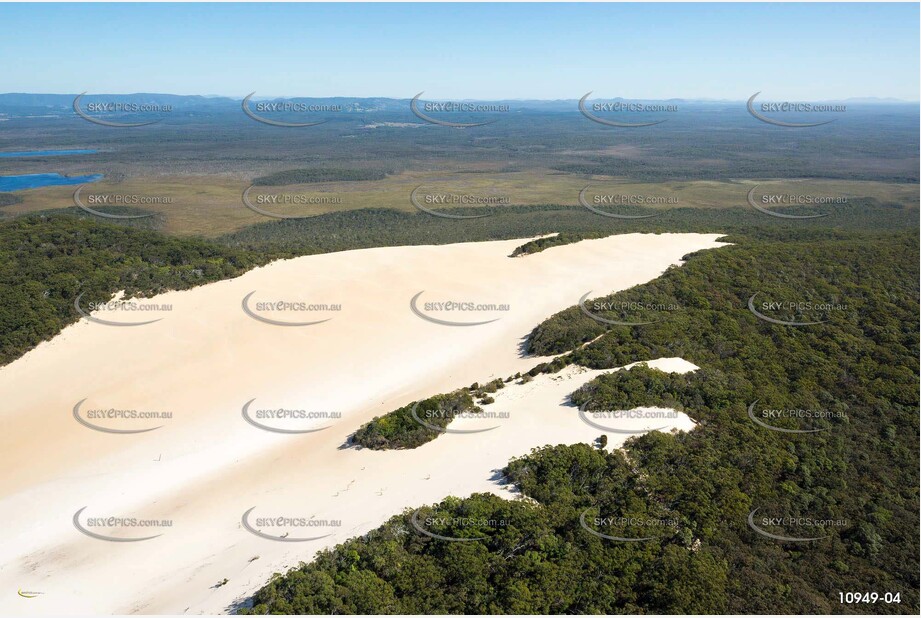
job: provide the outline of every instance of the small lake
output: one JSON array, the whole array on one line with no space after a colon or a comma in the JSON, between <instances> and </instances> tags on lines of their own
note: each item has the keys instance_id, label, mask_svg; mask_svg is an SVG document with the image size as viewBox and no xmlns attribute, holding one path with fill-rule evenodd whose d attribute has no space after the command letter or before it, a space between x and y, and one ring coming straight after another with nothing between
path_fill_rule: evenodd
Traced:
<instances>
[{"instance_id":1,"label":"small lake","mask_svg":"<svg viewBox=\"0 0 921 618\"><path fill-rule=\"evenodd\" d=\"M0 176L0 192L9 192L37 188L46 186L67 185L72 185L95 182L103 178L104 174L95 174L79 176L66 176L56 173L44 173L42 174L33 174L6 176Z\"/></svg>"},{"instance_id":2,"label":"small lake","mask_svg":"<svg viewBox=\"0 0 921 618\"><path fill-rule=\"evenodd\" d=\"M92 149L74 149L72 150L52 150L30 151L6 152L0 152L0 158L40 157L43 156L62 156L88 154L94 154L99 151Z\"/></svg>"}]
</instances>

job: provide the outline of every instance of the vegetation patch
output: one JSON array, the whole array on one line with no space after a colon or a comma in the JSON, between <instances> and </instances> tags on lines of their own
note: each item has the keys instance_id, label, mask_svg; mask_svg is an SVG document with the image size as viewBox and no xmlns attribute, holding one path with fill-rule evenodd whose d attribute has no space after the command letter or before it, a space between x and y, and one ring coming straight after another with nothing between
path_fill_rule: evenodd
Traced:
<instances>
[{"instance_id":1,"label":"vegetation patch","mask_svg":"<svg viewBox=\"0 0 921 618\"><path fill-rule=\"evenodd\" d=\"M527 238L556 234L560 237L528 243L516 256L579 240L626 233L678 233L687 232L741 234L761 238L778 238L805 230L820 232L830 239L841 232L865 230L912 229L917 227L918 209L911 207L892 208L869 200L853 200L846 205L837 207L833 216L803 221L791 221L765 215L748 206L715 209L681 208L666 211L646 210L656 217L634 220L606 218L578 206L543 205L539 206L493 206L445 208L439 212L460 215L487 215L480 218L460 222L419 212L413 213L381 208L371 208L328 213L301 220L293 219L260 223L218 238L221 243L257 251L282 251L302 255L370 247L452 243ZM801 215L799 210L790 208L788 212Z\"/></svg>"},{"instance_id":2,"label":"vegetation patch","mask_svg":"<svg viewBox=\"0 0 921 618\"><path fill-rule=\"evenodd\" d=\"M352 443L364 447L377 450L416 448L438 437L457 414L481 412L480 408L476 406L469 390L461 389L451 393L437 395L402 407L383 416L375 418L358 429L352 438Z\"/></svg>"},{"instance_id":3,"label":"vegetation patch","mask_svg":"<svg viewBox=\"0 0 921 618\"><path fill-rule=\"evenodd\" d=\"M296 169L283 171L255 178L253 184L259 186L274 186L342 181L358 181L381 180L387 176L386 172L370 169L310 168L312 169Z\"/></svg>"},{"instance_id":4,"label":"vegetation patch","mask_svg":"<svg viewBox=\"0 0 921 618\"><path fill-rule=\"evenodd\" d=\"M59 213L50 215L33 215L16 218L0 224L0 286L5 292L0 299L0 364L8 363L81 318L74 306L75 298L83 292L83 302L88 304L108 301L117 291L124 290L126 298L147 297L170 290L186 289L206 283L234 277L277 256L270 253L256 254L198 239L170 237L157 232Z\"/></svg>"},{"instance_id":5,"label":"vegetation patch","mask_svg":"<svg viewBox=\"0 0 921 618\"><path fill-rule=\"evenodd\" d=\"M874 607L880 613L918 614L919 350L918 233L845 235L828 240L805 232L780 234L771 239L734 238L736 246L693 254L685 266L609 299L663 299L683 309L644 327L603 326L573 307L541 324L530 337L531 350L542 355L569 351L563 361L604 369L664 356L680 356L703 368L687 375L672 375L640 366L598 377L571 396L590 409L629 409L640 406L666 406L684 409L698 424L692 432L652 432L629 440L622 450L609 453L587 445L547 446L509 463L505 475L530 501L505 501L489 494L449 500L422 511L438 515L421 521L442 527L430 531L445 537L478 536L476 541L456 542L419 533L410 510L364 537L353 539L276 578L257 593L250 613L548 614L623 613L829 614L850 610L839 603L840 590L898 591L901 602ZM792 327L762 320L748 309L748 299L757 292L771 300L831 300L848 308L825 311L819 324ZM821 537L818 541L784 542L758 534L747 522L756 509L760 517L806 517L827 523L775 531L791 537ZM751 420L748 408L755 402L774 410L810 410L828 413L819 419L784 416L766 419L781 429L820 430L809 434L775 431ZM592 533L649 539L621 543ZM479 526L469 529L470 513Z\"/></svg>"},{"instance_id":6,"label":"vegetation patch","mask_svg":"<svg viewBox=\"0 0 921 618\"><path fill-rule=\"evenodd\" d=\"M22 202L22 198L14 194L10 193L4 193L0 192L0 207L13 205L18 204Z\"/></svg>"}]
</instances>

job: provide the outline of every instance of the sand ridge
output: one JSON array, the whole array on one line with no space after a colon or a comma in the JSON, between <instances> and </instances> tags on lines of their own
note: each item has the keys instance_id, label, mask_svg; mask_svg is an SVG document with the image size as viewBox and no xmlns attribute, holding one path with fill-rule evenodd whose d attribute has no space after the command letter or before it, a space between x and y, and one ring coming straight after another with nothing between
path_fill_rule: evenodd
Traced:
<instances>
[{"instance_id":1,"label":"sand ridge","mask_svg":"<svg viewBox=\"0 0 921 618\"><path fill-rule=\"evenodd\" d=\"M0 550L4 596L18 614L222 612L263 584L271 574L310 558L317 549L369 531L403 508L479 491L501 491L490 478L511 457L547 443L590 441L600 434L565 406L565 397L593 375L586 371L541 390L544 379L502 392L489 407L509 406L507 427L477 434L447 435L413 451L372 452L341 448L353 430L371 418L425 396L529 369L542 359L521 357L520 342L539 321L573 304L591 289L594 297L649 281L693 251L721 246L715 234L630 234L566 245L522 258L506 257L522 240L360 250L279 261L233 279L148 300L171 307L159 322L135 327L112 327L83 320L0 371L0 392L4 392L2 458L16 474L3 478L0 502L8 519ZM71 517L84 506L83 517L114 515L171 520L160 536L143 542L113 543L89 538L76 530ZM265 540L245 530L240 519L249 508L254 516L285 515L340 522L323 540L294 543ZM287 435L258 429L244 420L240 411L250 399L255 407L335 411L340 417L300 421L297 428L327 428L314 433ZM240 303L251 292L256 303L281 299L341 306L337 311L259 313L284 320L323 318L329 321L305 327L276 326L248 316ZM85 399L86 410L117 408L171 412L168 420L97 420L101 426L124 428L161 427L144 433L115 434L92 430L73 419L74 404ZM446 300L508 306L507 310L440 312L425 307ZM422 291L416 309L432 318L460 321L495 320L478 326L444 326L413 313L409 301ZM536 388L526 410L512 396ZM30 600L15 594L18 589L43 592ZM679 415L672 426L686 430L691 422ZM480 421L461 418L452 427Z\"/></svg>"}]
</instances>

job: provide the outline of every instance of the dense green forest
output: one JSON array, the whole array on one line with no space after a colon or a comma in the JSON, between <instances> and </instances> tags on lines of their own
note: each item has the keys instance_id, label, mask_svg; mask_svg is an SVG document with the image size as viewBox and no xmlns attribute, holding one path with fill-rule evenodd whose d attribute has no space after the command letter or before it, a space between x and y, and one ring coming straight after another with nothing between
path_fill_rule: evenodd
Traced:
<instances>
[{"instance_id":1,"label":"dense green forest","mask_svg":"<svg viewBox=\"0 0 921 618\"><path fill-rule=\"evenodd\" d=\"M702 368L684 375L668 374L641 366L600 376L571 394L572 403L590 411L660 405L680 409L697 422L693 431L637 435L616 451L586 444L545 445L506 463L502 481L521 492L521 501L481 494L410 507L373 531L318 554L314 561L273 577L241 612L245 614L838 614L919 614L919 230L917 200L850 199L820 219L791 221L764 215L746 204L743 188L750 179L839 179L918 185L918 104L851 105L839 122L803 132L759 123L739 102L680 102L681 112L649 130L618 130L585 120L574 105L522 108L523 102L488 126L459 130L420 124L404 100L370 100L305 132L272 129L241 114L238 102L201 97L149 130L106 130L74 118L69 95L10 95L37 100L4 108L5 149L92 148L96 153L71 157L3 158L3 174L103 174L108 182L174 178L208 200L210 178L232 184L233 208L248 178L268 191L285 185L380 180L403 172L429 181L441 175L533 172L567 179L644 182L723 181L739 184L738 201L725 197L686 202L715 207L655 209L628 206L616 212L657 216L636 221L603 217L580 206L542 205L438 209L444 213L488 216L461 221L371 206L305 218L261 222L212 241L166 235L167 215L118 222L101 220L72 208L30 215L11 214L31 207L29 193L0 193L0 365L9 363L79 319L73 300L82 292L87 303L103 301L119 290L141 297L234 277L273 259L373 247L534 238L511 252L517 258L581 240L625 233L720 232L732 246L689 255L687 264L634 289L590 300L588 307L599 318L650 324L612 327L571 306L530 332L525 350L534 355L561 355L525 374L426 398L414 409L428 424L446 429L457 414L475 412L504 384L574 364L607 369L658 357L680 356ZM351 444L375 450L414 448L438 439L442 432L417 423L411 403L359 427ZM900 602L841 604L839 593L898 593ZM776 411L822 411L822 417L752 417L764 408ZM771 524L779 516L824 519L825 525ZM822 538L809 542L780 541L762 534ZM104 208L111 214L148 214L140 208ZM748 308L780 322L817 322L800 327L769 322ZM791 207L784 213L809 215L816 209ZM312 559L309 543L301 545L304 561ZM756 510L763 534L749 524ZM43 97L62 97L52 107Z\"/></svg>"},{"instance_id":2,"label":"dense green forest","mask_svg":"<svg viewBox=\"0 0 921 618\"><path fill-rule=\"evenodd\" d=\"M288 220L258 224L213 241L157 234L160 216L121 222L102 222L73 208L0 220L0 251L4 281L19 289L0 301L0 318L4 327L0 343L0 364L10 362L79 317L72 306L74 296L86 290L88 301L102 301L123 288L129 296L142 296L173 289L181 289L237 275L272 259L369 247L497 240L559 233L559 237L528 242L512 254L519 255L583 239L630 232L733 232L761 238L777 238L801 228L832 239L854 229L904 229L917 224L917 209L878 203L874 200L857 200L835 209L835 215L811 221L787 221L766 216L748 207L720 209L676 209L647 220L608 219L574 206L509 206L474 210L491 216L460 222L424 214L375 209L331 213L304 220ZM144 214L144 210L120 207L106 209L113 214ZM474 209L448 209L464 214Z\"/></svg>"},{"instance_id":3,"label":"dense green forest","mask_svg":"<svg viewBox=\"0 0 921 618\"><path fill-rule=\"evenodd\" d=\"M571 396L589 409L623 409L646 404L683 408L698 424L690 433L652 432L629 440L623 451L604 452L585 445L547 446L509 463L505 476L531 501L507 501L488 494L449 500L423 511L437 516L430 532L456 538L479 537L468 542L442 540L417 532L411 508L371 533L319 554L316 560L276 577L254 596L252 613L918 613L919 233L819 233L807 231L731 237L734 246L693 254L685 266L667 271L661 278L605 299L677 307L645 327L604 326L573 307L545 321L530 335L529 349L536 354L567 353L548 372L572 362L599 369L662 356L681 356L703 369L678 377L640 366L598 377ZM833 412L826 418L772 420L781 429L822 429L805 435L774 431L753 422L746 410L756 400L776 409L807 409ZM788 326L761 320L748 309L748 300L757 292L767 299L831 304L818 310L798 304L764 309L773 319L826 322L808 326ZM766 532L791 537L824 537L810 542L780 541L758 534L747 522L755 508L760 516L823 519L822 525L761 525ZM841 604L838 592L900 593L900 603ZM596 532L622 537L655 537L641 542L619 542L599 537L581 526L583 514ZM659 523L654 528L608 527L607 517ZM604 336L581 349L576 347L604 332ZM600 312L613 319L622 312Z\"/></svg>"},{"instance_id":4,"label":"dense green forest","mask_svg":"<svg viewBox=\"0 0 921 618\"><path fill-rule=\"evenodd\" d=\"M560 169L579 174L603 174L648 181L757 178L836 178L918 183L918 104L905 105L849 105L846 120L803 133L779 131L752 118L743 104L681 102L681 113L669 115L668 121L650 129L621 131L585 120L572 102L566 111L534 108L503 114L498 122L471 130L446 131L420 126L404 100L391 110L349 112L331 115L326 123L301 131L271 131L234 109L195 108L193 113L173 114L152 132L100 132L91 123L73 124L68 103L60 118L47 118L38 126L30 116L49 113L45 105L4 121L4 136L12 143L27 143L34 149L93 145L101 151L91 156L95 170L108 175L174 173L177 168L197 174L239 174L248 177L272 174L281 169L346 168L364 167L389 171L443 169ZM31 173L31 161L10 159L3 164L14 173ZM80 161L58 161L56 171L77 173Z\"/></svg>"},{"instance_id":5,"label":"dense green forest","mask_svg":"<svg viewBox=\"0 0 921 618\"><path fill-rule=\"evenodd\" d=\"M371 534L322 554L318 561L273 580L255 595L255 613L563 612L910 613L918 610L918 233L894 231L916 226L916 211L872 204L815 222L770 221L748 209L671 211L648 221L607 220L571 207L517 208L460 225L424 215L372 210L317 216L309 227L225 239L225 243L173 238L154 231L60 212L16 218L0 222L0 284L9 291L0 302L0 363L7 363L77 319L72 300L83 291L89 302L105 300L117 290L143 296L231 277L274 258L363 246L518 237L563 229L563 235L522 246L515 255L618 231L728 231L733 246L691 255L687 264L639 287L593 301L646 309L595 312L605 318L654 322L642 327L608 326L573 306L539 325L527 340L528 352L564 356L533 371L554 371L571 362L603 369L660 356L680 356L703 368L683 377L637 367L599 378L572 395L573 401L590 409L661 405L683 409L699 423L695 431L679 434L651 433L630 441L623 452L607 453L583 445L546 447L509 464L506 478L537 503L480 495L437 505L438 514L477 518L487 525L433 528L439 535L486 537L473 542L447 542L414 533L409 511ZM438 437L439 432L421 427L401 408L357 431L354 443L373 448L411 448ZM821 517L838 523L821 529L826 538L809 543L782 543L757 535L746 522L755 508L768 515ZM632 517L668 522L650 542L619 543L591 535L579 522L585 512L590 517ZM777 419L771 423L783 429L822 429L814 434L774 432L753 422L746 411L755 399L772 408L825 410L835 415L815 420ZM746 305L756 292L761 300L827 303L830 309L781 306L763 310L778 321L827 321L803 327L777 325L757 318ZM468 410L495 385L473 386L429 403L439 410ZM900 592L901 604L841 605L837 592ZM789 526L768 528L774 534L798 536L803 532ZM644 531L624 529L616 535L640 536Z\"/></svg>"},{"instance_id":6,"label":"dense green forest","mask_svg":"<svg viewBox=\"0 0 921 618\"><path fill-rule=\"evenodd\" d=\"M386 172L370 169L311 168L312 169L299 169L287 170L256 178L252 181L254 185L263 186L272 186L340 181L353 181L380 180L386 177Z\"/></svg>"},{"instance_id":7,"label":"dense green forest","mask_svg":"<svg viewBox=\"0 0 921 618\"><path fill-rule=\"evenodd\" d=\"M0 364L8 363L80 318L73 301L82 292L86 303L108 301L116 291L125 290L127 296L148 296L168 290L183 289L236 276L271 259L272 254L256 254L195 239L179 239L156 232L59 213L21 217L0 223L0 287L5 291L0 300Z\"/></svg>"},{"instance_id":8,"label":"dense green forest","mask_svg":"<svg viewBox=\"0 0 921 618\"><path fill-rule=\"evenodd\" d=\"M855 199L844 205L836 205L832 215L819 219L790 221L765 215L744 204L744 197L738 207L714 208L677 208L665 211L634 207L635 214L659 213L656 217L638 220L614 219L595 214L579 206L510 206L469 208L444 208L440 212L462 215L485 214L489 216L459 221L424 214L372 208L331 213L303 219L292 219L260 223L223 237L219 241L232 246L257 251L287 252L300 255L381 246L454 243L531 237L559 233L570 241L622 233L734 232L758 234L776 231L823 230L827 233L837 230L901 229L917 227L918 210L907 206L882 203L874 199ZM810 214L814 209L789 208L784 211L791 214Z\"/></svg>"}]
</instances>

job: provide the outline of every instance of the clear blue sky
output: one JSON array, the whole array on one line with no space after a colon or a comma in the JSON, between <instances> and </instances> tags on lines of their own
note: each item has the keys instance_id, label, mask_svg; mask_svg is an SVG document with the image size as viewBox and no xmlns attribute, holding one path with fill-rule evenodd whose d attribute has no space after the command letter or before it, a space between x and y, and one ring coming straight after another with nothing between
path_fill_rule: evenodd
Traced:
<instances>
[{"instance_id":1,"label":"clear blue sky","mask_svg":"<svg viewBox=\"0 0 921 618\"><path fill-rule=\"evenodd\" d=\"M772 100L813 100L858 97L893 97L914 101L919 99L919 4L835 4L249 4L0 4L0 92L97 93L153 92L241 96L255 90L259 96L365 96L410 97L423 90L432 98L577 98L592 89L597 97L744 99L759 90Z\"/></svg>"}]
</instances>

